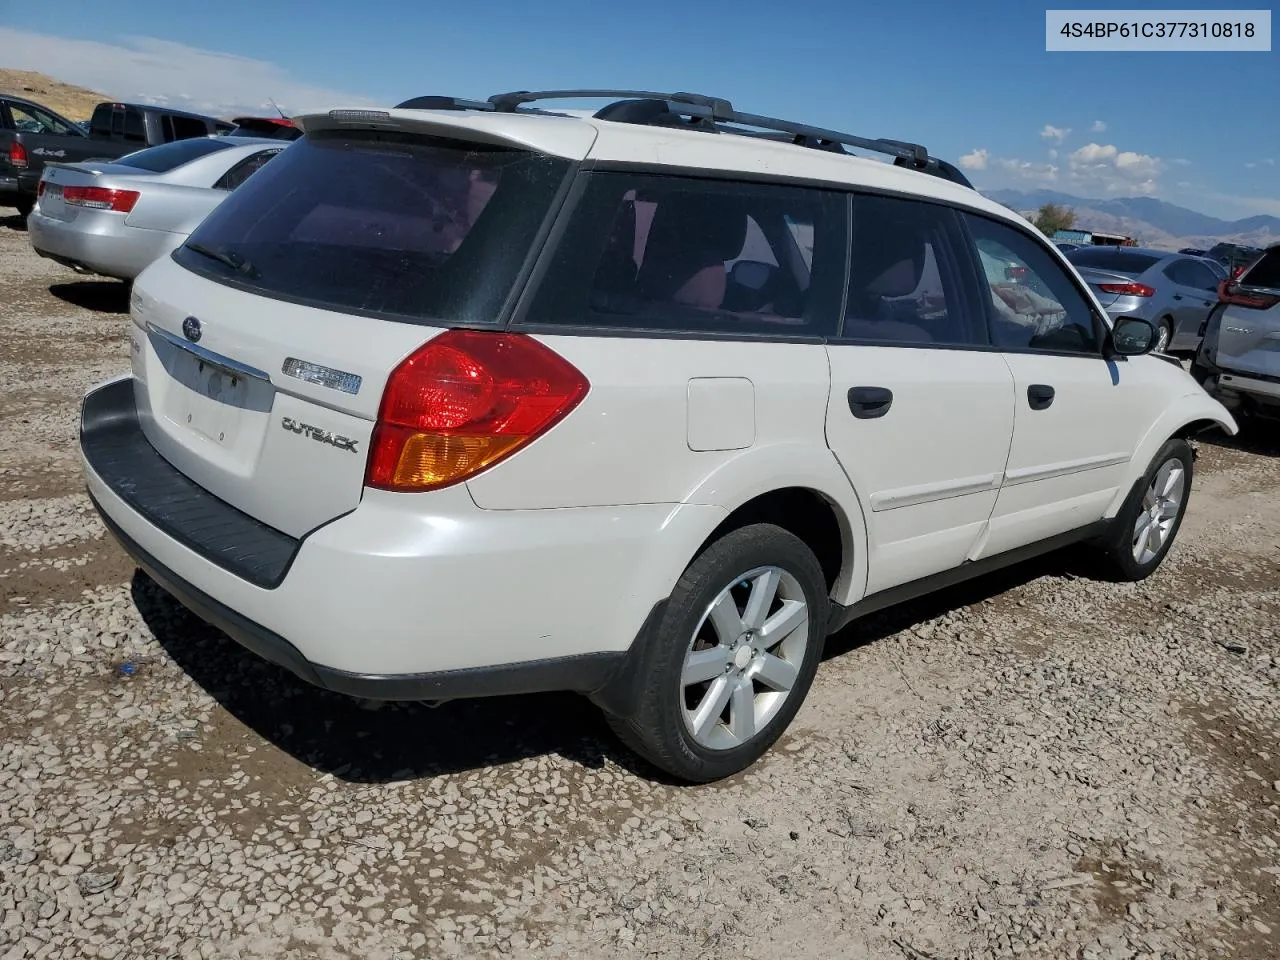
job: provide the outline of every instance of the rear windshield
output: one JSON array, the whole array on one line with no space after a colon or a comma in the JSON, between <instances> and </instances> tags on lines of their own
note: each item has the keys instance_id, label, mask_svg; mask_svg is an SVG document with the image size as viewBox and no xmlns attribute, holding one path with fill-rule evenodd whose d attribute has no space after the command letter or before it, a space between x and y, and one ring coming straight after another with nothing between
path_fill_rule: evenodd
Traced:
<instances>
[{"instance_id":1,"label":"rear windshield","mask_svg":"<svg viewBox=\"0 0 1280 960\"><path fill-rule=\"evenodd\" d=\"M1114 270L1136 274L1144 272L1161 259L1160 257L1119 249L1095 247L1084 247L1064 253L1066 258L1077 266L1097 268L1107 270Z\"/></svg>"},{"instance_id":2,"label":"rear windshield","mask_svg":"<svg viewBox=\"0 0 1280 960\"><path fill-rule=\"evenodd\" d=\"M127 154L114 162L119 164L158 173L162 173L232 145L222 140L201 138L181 140Z\"/></svg>"},{"instance_id":3,"label":"rear windshield","mask_svg":"<svg viewBox=\"0 0 1280 960\"><path fill-rule=\"evenodd\" d=\"M1243 276L1240 281L1243 285L1277 289L1280 289L1280 246L1270 248Z\"/></svg>"},{"instance_id":4,"label":"rear windshield","mask_svg":"<svg viewBox=\"0 0 1280 960\"><path fill-rule=\"evenodd\" d=\"M483 324L496 322L518 274L534 251L536 238L570 165L566 160L511 149L398 133L321 131L297 141L250 179L208 217L174 257L194 272L271 297L346 312L410 322Z\"/></svg>"}]
</instances>

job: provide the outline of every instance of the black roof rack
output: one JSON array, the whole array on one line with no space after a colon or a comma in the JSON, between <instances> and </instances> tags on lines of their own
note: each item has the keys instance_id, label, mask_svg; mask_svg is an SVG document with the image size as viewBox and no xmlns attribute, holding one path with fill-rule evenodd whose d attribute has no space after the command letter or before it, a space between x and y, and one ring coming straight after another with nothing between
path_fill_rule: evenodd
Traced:
<instances>
[{"instance_id":1,"label":"black roof rack","mask_svg":"<svg viewBox=\"0 0 1280 960\"><path fill-rule=\"evenodd\" d=\"M514 113L522 107L539 101L558 100L610 99L615 101L594 113L596 118L649 125L673 126L715 133L727 133L764 138L832 152L849 154L848 147L893 156L895 165L923 171L971 188L971 184L959 169L946 161L931 156L921 144L881 138L873 139L767 116L739 112L727 99L686 92L667 93L624 89L567 89L542 91L517 91L493 95L484 102L444 96L423 96L404 101L397 108L412 109L443 109Z\"/></svg>"}]
</instances>

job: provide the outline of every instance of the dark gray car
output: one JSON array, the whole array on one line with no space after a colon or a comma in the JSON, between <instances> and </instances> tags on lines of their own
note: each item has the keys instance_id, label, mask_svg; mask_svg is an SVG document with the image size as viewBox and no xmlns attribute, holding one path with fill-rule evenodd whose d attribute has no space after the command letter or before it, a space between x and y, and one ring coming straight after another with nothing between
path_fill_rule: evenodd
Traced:
<instances>
[{"instance_id":1,"label":"dark gray car","mask_svg":"<svg viewBox=\"0 0 1280 960\"><path fill-rule=\"evenodd\" d=\"M1192 374L1205 388L1238 416L1253 416L1280 421L1280 243L1266 250L1240 278L1224 284L1220 303L1211 314L1204 328L1203 340L1192 366Z\"/></svg>"},{"instance_id":2,"label":"dark gray car","mask_svg":"<svg viewBox=\"0 0 1280 960\"><path fill-rule=\"evenodd\" d=\"M1199 330L1218 300L1218 285L1225 277L1220 267L1203 258L1149 248L1088 246L1065 253L1111 317L1133 316L1148 320L1156 327L1158 338L1156 348L1158 352L1195 350L1200 340Z\"/></svg>"}]
</instances>

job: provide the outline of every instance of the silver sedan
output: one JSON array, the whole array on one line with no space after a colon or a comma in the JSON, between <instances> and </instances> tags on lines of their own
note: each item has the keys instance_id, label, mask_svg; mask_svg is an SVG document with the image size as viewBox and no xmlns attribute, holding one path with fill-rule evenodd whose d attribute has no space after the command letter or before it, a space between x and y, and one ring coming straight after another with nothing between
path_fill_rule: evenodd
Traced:
<instances>
[{"instance_id":1,"label":"silver sedan","mask_svg":"<svg viewBox=\"0 0 1280 960\"><path fill-rule=\"evenodd\" d=\"M29 240L37 253L82 273L131 280L153 261L180 246L192 230L237 187L289 144L274 139L219 136L185 139L141 150L113 160L46 165L39 187L37 203L27 222Z\"/></svg>"},{"instance_id":2,"label":"silver sedan","mask_svg":"<svg viewBox=\"0 0 1280 960\"><path fill-rule=\"evenodd\" d=\"M1200 328L1218 302L1218 284L1225 278L1225 270L1215 262L1199 257L1140 247L1082 246L1064 254L1087 283L1111 317L1133 316L1150 321L1157 330L1156 351L1194 351L1200 343Z\"/></svg>"}]
</instances>

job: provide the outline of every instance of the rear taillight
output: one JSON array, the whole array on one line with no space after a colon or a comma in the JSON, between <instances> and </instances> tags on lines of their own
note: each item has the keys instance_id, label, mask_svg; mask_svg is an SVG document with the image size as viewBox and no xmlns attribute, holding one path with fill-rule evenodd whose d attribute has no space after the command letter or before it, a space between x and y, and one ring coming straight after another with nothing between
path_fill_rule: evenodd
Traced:
<instances>
[{"instance_id":1,"label":"rear taillight","mask_svg":"<svg viewBox=\"0 0 1280 960\"><path fill-rule=\"evenodd\" d=\"M509 456L550 429L580 403L589 390L589 383L573 365L539 342L525 335L454 330L441 334L408 357L393 371L386 385L372 439L366 475L367 486L394 491L426 491L460 482Z\"/></svg>"},{"instance_id":2,"label":"rear taillight","mask_svg":"<svg viewBox=\"0 0 1280 960\"><path fill-rule=\"evenodd\" d=\"M1244 265L1234 267L1231 274L1231 280L1236 280L1240 278L1246 270Z\"/></svg>"},{"instance_id":3,"label":"rear taillight","mask_svg":"<svg viewBox=\"0 0 1280 960\"><path fill-rule=\"evenodd\" d=\"M1220 280L1218 290L1219 301L1225 304L1255 309L1269 309L1280 302L1280 295L1247 288L1241 289L1238 280Z\"/></svg>"},{"instance_id":4,"label":"rear taillight","mask_svg":"<svg viewBox=\"0 0 1280 960\"><path fill-rule=\"evenodd\" d=\"M1026 267L1016 266L1007 266L1005 272L1007 281L1019 283L1025 279L1027 272Z\"/></svg>"},{"instance_id":5,"label":"rear taillight","mask_svg":"<svg viewBox=\"0 0 1280 960\"><path fill-rule=\"evenodd\" d=\"M1098 285L1100 290L1107 293L1143 297L1152 297L1155 293L1155 289L1145 284L1134 282L1126 283L1102 283Z\"/></svg>"},{"instance_id":6,"label":"rear taillight","mask_svg":"<svg viewBox=\"0 0 1280 960\"><path fill-rule=\"evenodd\" d=\"M41 198L45 190L45 182L42 178L37 185L37 199Z\"/></svg>"},{"instance_id":7,"label":"rear taillight","mask_svg":"<svg viewBox=\"0 0 1280 960\"><path fill-rule=\"evenodd\" d=\"M100 187L76 187L68 186L63 188L63 198L65 203L75 206L128 213L133 209L140 195L137 191L122 190Z\"/></svg>"},{"instance_id":8,"label":"rear taillight","mask_svg":"<svg viewBox=\"0 0 1280 960\"><path fill-rule=\"evenodd\" d=\"M13 142L9 145L8 154L8 161L12 167L24 169L28 167L29 163L27 150L24 145L18 142Z\"/></svg>"}]
</instances>

